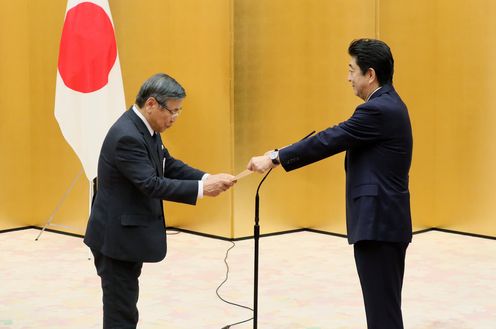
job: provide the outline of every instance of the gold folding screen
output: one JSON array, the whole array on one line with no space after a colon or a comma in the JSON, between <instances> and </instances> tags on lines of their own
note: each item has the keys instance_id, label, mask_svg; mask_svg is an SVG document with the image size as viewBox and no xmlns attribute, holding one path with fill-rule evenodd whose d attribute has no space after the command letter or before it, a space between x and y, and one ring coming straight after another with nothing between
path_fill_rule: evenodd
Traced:
<instances>
[{"instance_id":1,"label":"gold folding screen","mask_svg":"<svg viewBox=\"0 0 496 329\"><path fill-rule=\"evenodd\" d=\"M184 114L163 138L173 155L210 172L241 172L251 156L298 140L310 131L322 129L349 118L358 102L347 81L347 46L353 38L378 36L391 45L396 62L395 85L409 107L414 131L414 156L411 173L412 207L415 229L434 226L496 236L494 201L491 191L496 182L496 150L492 142L496 137L493 126L496 121L495 102L491 92L496 69L493 59L496 52L496 4L490 0L447 0L410 2L389 0L147 0L110 0L123 75L127 105L131 104L142 81L155 72L164 71L177 78L188 91ZM66 1L0 0L1 106L0 178L3 183L0 193L0 229L29 225L42 225L80 168L79 161L62 137L53 115L53 102L58 49ZM273 172L261 190L261 216L263 233L307 227L344 234L344 179L343 156L339 155L288 174L279 168ZM227 237L251 235L255 187L262 176L253 175L237 183L233 190L216 199L206 198L196 207L166 203L166 216L169 225ZM80 180L56 217L56 222L75 227L67 231L83 234L88 214L88 182Z\"/></svg>"},{"instance_id":2,"label":"gold folding screen","mask_svg":"<svg viewBox=\"0 0 496 329\"><path fill-rule=\"evenodd\" d=\"M350 117L358 102L347 81L347 68L348 62L347 47L351 39L362 37L374 37L375 22L374 15L375 1L311 1L285 0L259 1L243 0L235 2L234 20L235 32L234 52L235 64L234 78L235 148L235 171L242 170L251 156L298 140L313 130L320 130ZM306 227L335 232L345 233L344 218L344 173L343 154L291 173L286 173L279 167L268 178L261 190L261 206L260 211L262 232L280 231ZM236 236L251 235L253 223L254 194L261 176L257 175L240 182L234 190L234 231Z\"/></svg>"},{"instance_id":3,"label":"gold folding screen","mask_svg":"<svg viewBox=\"0 0 496 329\"><path fill-rule=\"evenodd\" d=\"M489 0L466 1L458 0L418 1L412 2L389 0L380 0L380 29L382 38L392 46L396 62L396 85L409 106L414 132L414 159L411 172L412 210L415 222L418 226L437 227L492 236L496 236L495 213L493 188L496 183L496 148L493 142L496 138L496 101L492 90L496 82L496 23L493 18L496 14L496 2Z\"/></svg>"},{"instance_id":4,"label":"gold folding screen","mask_svg":"<svg viewBox=\"0 0 496 329\"><path fill-rule=\"evenodd\" d=\"M31 149L31 122L30 118L31 108L31 99L29 95L29 21L27 15L18 15L19 9L24 13L27 6L27 0L14 3L2 3L2 10L0 10L0 89L1 93L0 102L0 203L0 229L30 225L30 209L26 206L32 185L31 180L31 169L30 164L33 159Z\"/></svg>"}]
</instances>

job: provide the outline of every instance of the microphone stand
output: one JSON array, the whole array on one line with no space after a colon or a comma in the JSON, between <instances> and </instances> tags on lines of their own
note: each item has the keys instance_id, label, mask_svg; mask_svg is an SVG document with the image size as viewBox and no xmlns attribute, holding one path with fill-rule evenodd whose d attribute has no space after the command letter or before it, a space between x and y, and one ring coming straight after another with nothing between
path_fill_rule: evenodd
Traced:
<instances>
[{"instance_id":1,"label":"microphone stand","mask_svg":"<svg viewBox=\"0 0 496 329\"><path fill-rule=\"evenodd\" d=\"M257 329L258 323L258 291L259 257L259 240L260 236L259 215L259 191L262 184L271 172L273 168L271 168L265 175L259 184L256 191L255 204L255 213L254 236L254 288L253 317L253 329ZM313 130L312 132L299 141L301 141L309 137L315 133Z\"/></svg>"},{"instance_id":2,"label":"microphone stand","mask_svg":"<svg viewBox=\"0 0 496 329\"><path fill-rule=\"evenodd\" d=\"M259 184L256 191L255 204L255 213L254 236L254 296L254 303L253 328L257 329L258 317L258 284L259 262L259 240L260 236L259 215L259 191L262 184L271 172L273 168L271 168L263 178Z\"/></svg>"}]
</instances>

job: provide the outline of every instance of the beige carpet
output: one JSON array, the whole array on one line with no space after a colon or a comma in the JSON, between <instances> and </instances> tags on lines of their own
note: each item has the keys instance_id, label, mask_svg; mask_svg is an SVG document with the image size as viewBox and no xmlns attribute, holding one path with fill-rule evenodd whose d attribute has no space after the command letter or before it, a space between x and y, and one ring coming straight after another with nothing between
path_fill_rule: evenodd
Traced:
<instances>
[{"instance_id":1,"label":"beige carpet","mask_svg":"<svg viewBox=\"0 0 496 329\"><path fill-rule=\"evenodd\" d=\"M351 249L345 239L309 232L303 232L264 238L261 241L259 329L362 329L366 327L361 294ZM101 328L102 313L100 283L81 238L45 232L38 242L33 241L39 231L30 229L0 234L0 329L28 328L45 329L84 329ZM429 232L414 236L414 242L408 250L403 297L405 329L496 329L496 241L438 232ZM153 264L145 264L141 275L140 322L137 328L150 329L219 329L228 324L250 318L251 312L228 305L219 300L215 294L215 289L225 276L224 256L231 243L184 233L168 236L169 252L165 261ZM228 258L231 269L229 281L221 290L223 296L235 302L251 306L252 298L253 258L252 254L253 240L238 242ZM252 321L232 328L241 329L252 328Z\"/></svg>"}]
</instances>

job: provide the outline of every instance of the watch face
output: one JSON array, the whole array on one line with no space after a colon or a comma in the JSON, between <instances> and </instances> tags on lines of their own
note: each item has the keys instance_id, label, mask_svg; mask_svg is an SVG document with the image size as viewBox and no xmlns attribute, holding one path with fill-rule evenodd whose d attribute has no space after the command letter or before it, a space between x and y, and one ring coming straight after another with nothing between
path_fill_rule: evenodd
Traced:
<instances>
[{"instance_id":1,"label":"watch face","mask_svg":"<svg viewBox=\"0 0 496 329\"><path fill-rule=\"evenodd\" d=\"M278 163L279 165L279 162L277 158L278 158L278 152L277 150L275 151L270 152L269 157L273 163L277 165Z\"/></svg>"}]
</instances>

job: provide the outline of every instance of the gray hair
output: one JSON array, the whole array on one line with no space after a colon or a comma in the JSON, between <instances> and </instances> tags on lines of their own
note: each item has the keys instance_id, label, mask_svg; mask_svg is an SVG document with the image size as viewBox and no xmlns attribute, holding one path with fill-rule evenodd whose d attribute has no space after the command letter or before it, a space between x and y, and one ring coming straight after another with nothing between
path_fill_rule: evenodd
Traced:
<instances>
[{"instance_id":1,"label":"gray hair","mask_svg":"<svg viewBox=\"0 0 496 329\"><path fill-rule=\"evenodd\" d=\"M169 98L178 99L186 97L186 93L184 89L176 80L169 76L163 73L159 73L154 75L145 81L141 87L136 98L135 102L140 108L143 107L147 99L151 97L155 98L161 106L166 106L166 103Z\"/></svg>"}]
</instances>

